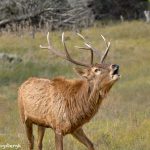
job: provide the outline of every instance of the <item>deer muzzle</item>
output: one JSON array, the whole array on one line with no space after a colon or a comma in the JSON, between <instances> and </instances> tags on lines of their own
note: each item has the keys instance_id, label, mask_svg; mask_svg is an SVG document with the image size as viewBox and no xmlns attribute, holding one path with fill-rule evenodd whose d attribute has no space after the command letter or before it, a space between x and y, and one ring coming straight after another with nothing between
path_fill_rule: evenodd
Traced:
<instances>
[{"instance_id":1,"label":"deer muzzle","mask_svg":"<svg viewBox=\"0 0 150 150\"><path fill-rule=\"evenodd\" d=\"M120 78L119 69L119 65L115 64L113 64L112 66L111 64L111 68L110 66L111 70L110 74L113 80L116 80Z\"/></svg>"}]
</instances>

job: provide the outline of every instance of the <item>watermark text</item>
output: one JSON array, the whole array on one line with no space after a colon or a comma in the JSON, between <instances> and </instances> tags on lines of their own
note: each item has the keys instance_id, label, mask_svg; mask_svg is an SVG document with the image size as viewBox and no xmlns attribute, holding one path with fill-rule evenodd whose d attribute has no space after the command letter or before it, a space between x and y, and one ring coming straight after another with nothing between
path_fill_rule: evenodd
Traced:
<instances>
[{"instance_id":1,"label":"watermark text","mask_svg":"<svg viewBox=\"0 0 150 150\"><path fill-rule=\"evenodd\" d=\"M16 149L20 149L21 147L21 145L19 144L12 144L6 143L8 144L0 144L0 149L11 149L9 148Z\"/></svg>"}]
</instances>

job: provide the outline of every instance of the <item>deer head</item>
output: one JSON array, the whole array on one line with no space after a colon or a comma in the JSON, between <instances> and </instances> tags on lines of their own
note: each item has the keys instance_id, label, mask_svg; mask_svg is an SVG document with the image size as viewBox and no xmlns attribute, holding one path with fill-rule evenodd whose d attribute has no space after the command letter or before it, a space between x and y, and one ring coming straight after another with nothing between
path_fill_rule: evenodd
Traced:
<instances>
[{"instance_id":1,"label":"deer head","mask_svg":"<svg viewBox=\"0 0 150 150\"><path fill-rule=\"evenodd\" d=\"M98 50L97 50L91 46L90 42L87 41L84 36L78 33L77 34L84 42L85 47L77 47L76 45L77 48L85 50L89 50L91 54L91 59L89 64L77 61L72 58L69 53L64 39L64 33L62 33L62 43L64 47L65 53L66 54L61 53L52 46L50 42L49 36L49 32L48 31L47 38L48 46L44 46L40 45L41 48L46 49L47 49L54 54L74 64L85 67L83 68L75 68L75 70L82 78L86 80L93 85L94 85L99 86L97 87L106 89L104 88L110 89L113 84L120 78L119 71L119 65L115 64L110 64L104 63L110 48L110 42L107 42L105 38L101 34L101 36L104 41L106 45L106 49L102 57L101 58L99 63L93 63L93 55L95 52L98 56L99 55Z\"/></svg>"}]
</instances>

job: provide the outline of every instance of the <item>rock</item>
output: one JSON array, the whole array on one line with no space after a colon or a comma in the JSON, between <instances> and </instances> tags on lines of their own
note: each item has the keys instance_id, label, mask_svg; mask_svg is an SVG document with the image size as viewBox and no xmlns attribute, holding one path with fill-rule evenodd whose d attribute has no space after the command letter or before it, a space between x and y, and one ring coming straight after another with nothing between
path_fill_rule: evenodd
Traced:
<instances>
[{"instance_id":1,"label":"rock","mask_svg":"<svg viewBox=\"0 0 150 150\"><path fill-rule=\"evenodd\" d=\"M15 54L4 53L0 53L0 61L2 61L12 63L19 63L23 61L21 57L20 57Z\"/></svg>"}]
</instances>

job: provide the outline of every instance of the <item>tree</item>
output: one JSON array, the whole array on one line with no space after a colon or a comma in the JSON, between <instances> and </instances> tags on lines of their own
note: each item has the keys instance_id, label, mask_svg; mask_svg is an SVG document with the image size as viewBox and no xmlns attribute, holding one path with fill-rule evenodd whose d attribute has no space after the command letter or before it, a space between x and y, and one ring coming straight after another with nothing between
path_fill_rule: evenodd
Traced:
<instances>
[{"instance_id":1,"label":"tree","mask_svg":"<svg viewBox=\"0 0 150 150\"><path fill-rule=\"evenodd\" d=\"M143 13L143 11L147 8L148 4L148 0L124 0L126 1L120 0L104 0L106 1L100 0L93 0L92 3L93 11L96 17L96 19L101 19L105 18L110 19L120 19L121 14L124 18L129 19L137 19L142 17Z\"/></svg>"},{"instance_id":2,"label":"tree","mask_svg":"<svg viewBox=\"0 0 150 150\"><path fill-rule=\"evenodd\" d=\"M82 4L80 0L73 4L71 0L21 0L3 0L0 2L2 7L0 9L0 26L3 27L14 22L19 23L23 21L25 22L28 21L32 26L41 27L46 24L48 24L51 28L52 29L63 27L73 28L77 26L88 26L92 24L93 22L92 16L93 16L91 9L87 9L87 2L89 1L84 0Z\"/></svg>"}]
</instances>

